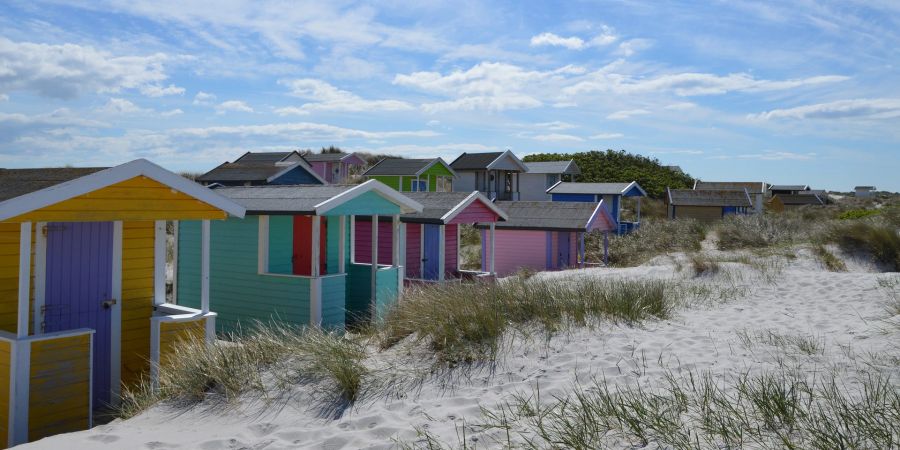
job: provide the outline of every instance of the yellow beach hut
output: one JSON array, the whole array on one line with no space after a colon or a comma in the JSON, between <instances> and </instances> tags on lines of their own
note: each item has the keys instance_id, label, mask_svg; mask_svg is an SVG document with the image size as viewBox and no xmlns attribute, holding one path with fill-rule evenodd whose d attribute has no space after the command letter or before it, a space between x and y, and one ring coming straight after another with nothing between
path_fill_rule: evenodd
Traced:
<instances>
[{"instance_id":1,"label":"yellow beach hut","mask_svg":"<svg viewBox=\"0 0 900 450\"><path fill-rule=\"evenodd\" d=\"M92 427L93 411L115 405L122 387L154 374L154 368L177 337L190 333L213 338L215 313L209 311L208 265L209 220L244 215L244 208L214 192L142 159L111 168L0 169L0 447L11 446L59 433ZM166 221L170 220L203 220L204 264L200 310L165 303Z\"/></svg>"}]
</instances>

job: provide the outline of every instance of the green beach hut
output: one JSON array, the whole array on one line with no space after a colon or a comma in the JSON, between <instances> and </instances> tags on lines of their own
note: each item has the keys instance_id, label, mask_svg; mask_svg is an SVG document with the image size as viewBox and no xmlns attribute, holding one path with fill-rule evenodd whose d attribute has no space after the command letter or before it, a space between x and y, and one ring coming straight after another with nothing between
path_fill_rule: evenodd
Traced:
<instances>
[{"instance_id":1,"label":"green beach hut","mask_svg":"<svg viewBox=\"0 0 900 450\"><path fill-rule=\"evenodd\" d=\"M401 192L451 192L453 179L458 176L442 158L422 159L409 159L387 158L378 162L364 173L367 178L379 181Z\"/></svg>"},{"instance_id":2,"label":"green beach hut","mask_svg":"<svg viewBox=\"0 0 900 450\"><path fill-rule=\"evenodd\" d=\"M400 214L422 211L421 205L378 181L371 180L359 185L299 185L220 187L215 192L246 208L246 218L224 220L213 224L210 256L216 263L209 275L209 284L218 314L217 329L221 332L228 332L260 322L278 321L290 324L343 328L348 322L378 318L398 298L403 286L399 250L396 245L389 264L358 263L352 259L356 216L378 217L391 216L393 220L388 224L396 237L400 229ZM175 297L180 305L193 306L199 286L200 254L201 242L199 221L181 221L178 226Z\"/></svg>"}]
</instances>

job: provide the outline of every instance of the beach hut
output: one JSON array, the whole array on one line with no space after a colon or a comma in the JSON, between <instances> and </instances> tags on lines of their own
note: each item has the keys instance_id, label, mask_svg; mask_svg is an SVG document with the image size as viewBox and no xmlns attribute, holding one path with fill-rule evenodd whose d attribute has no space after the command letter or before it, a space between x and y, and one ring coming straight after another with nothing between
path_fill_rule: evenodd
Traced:
<instances>
[{"instance_id":1,"label":"beach hut","mask_svg":"<svg viewBox=\"0 0 900 450\"><path fill-rule=\"evenodd\" d=\"M732 214L745 214L752 210L753 204L749 194L746 189L740 190L717 190L667 189L666 200L669 219L682 218L691 218L703 221L715 221Z\"/></svg>"},{"instance_id":2,"label":"beach hut","mask_svg":"<svg viewBox=\"0 0 900 450\"><path fill-rule=\"evenodd\" d=\"M506 212L508 220L491 224L481 223L477 225L482 231L482 271L494 273L499 277L511 275L522 269L540 271L582 267L586 266L585 234L594 231L607 233L616 229L616 223L602 201L597 203L579 202L546 202L506 201L496 203L497 207ZM494 237L489 236L494 229Z\"/></svg>"},{"instance_id":3,"label":"beach hut","mask_svg":"<svg viewBox=\"0 0 900 450\"><path fill-rule=\"evenodd\" d=\"M528 171L519 175L521 180L520 185L520 200L533 201L546 201L551 200L551 195L546 191L560 181L575 181L575 177L581 173L580 169L574 160L563 161L525 162Z\"/></svg>"},{"instance_id":4,"label":"beach hut","mask_svg":"<svg viewBox=\"0 0 900 450\"><path fill-rule=\"evenodd\" d=\"M807 185L770 185L768 192L769 197L777 195L794 195L799 194L804 191L808 191L812 189Z\"/></svg>"},{"instance_id":5,"label":"beach hut","mask_svg":"<svg viewBox=\"0 0 900 450\"><path fill-rule=\"evenodd\" d=\"M244 208L205 188L142 159L111 168L0 169L0 306L0 443L11 446L55 434L92 427L93 412L117 404L122 385L132 385L155 373L155 368L182 335L209 336L216 315L210 311L210 292L205 277L211 263L204 245L201 266L196 273L196 309L167 304L165 289L166 240L165 221L187 219L203 222L200 242L209 239L209 221L244 215Z\"/></svg>"},{"instance_id":6,"label":"beach hut","mask_svg":"<svg viewBox=\"0 0 900 450\"><path fill-rule=\"evenodd\" d=\"M401 264L405 279L412 281L435 282L490 276L491 263L487 261L482 271L463 270L460 266L460 224L491 224L506 220L506 213L480 193L475 191L471 193L449 192L414 192L404 194L423 206L423 211L401 215ZM371 262L371 221L356 220L356 261ZM379 229L379 245L382 249L379 254L379 263L386 264L390 262L390 254L385 251L393 246L393 238L388 228L382 224Z\"/></svg>"},{"instance_id":7,"label":"beach hut","mask_svg":"<svg viewBox=\"0 0 900 450\"><path fill-rule=\"evenodd\" d=\"M646 193L635 180L634 181L629 183L584 183L560 182L547 189L547 193L551 196L553 202L585 202L594 203L604 201L604 206L607 207L616 224L615 233L624 234L640 227L640 212L641 198L646 197ZM636 197L635 221L625 221L621 219L622 201L623 197Z\"/></svg>"},{"instance_id":8,"label":"beach hut","mask_svg":"<svg viewBox=\"0 0 900 450\"><path fill-rule=\"evenodd\" d=\"M422 159L411 159L387 158L380 161L366 171L363 175L370 179L375 179L400 192L448 192L452 191L453 180L457 175L442 158Z\"/></svg>"},{"instance_id":9,"label":"beach hut","mask_svg":"<svg viewBox=\"0 0 900 450\"><path fill-rule=\"evenodd\" d=\"M356 216L391 216L393 222L385 227L399 234L399 215L423 209L420 205L377 181L371 180L359 185L321 185L222 187L213 191L245 207L248 214L242 219L230 219L213 224L212 257L219 263L210 274L211 293L218 316L218 331L229 332L261 322L279 321L289 324L343 328L346 322L377 316L396 300L402 287L398 247L389 249L391 256L386 264L362 263L354 259ZM178 304L196 308L197 274L201 263L198 256L199 243L199 224L182 220L178 226L176 296ZM372 247L377 260L378 248Z\"/></svg>"},{"instance_id":10,"label":"beach hut","mask_svg":"<svg viewBox=\"0 0 900 450\"><path fill-rule=\"evenodd\" d=\"M515 155L510 150L502 152L476 153L464 153L450 163L450 167L457 173L458 177L452 189L458 192L471 192L477 189L491 200L520 200L520 176L528 171L528 167Z\"/></svg>"},{"instance_id":11,"label":"beach hut","mask_svg":"<svg viewBox=\"0 0 900 450\"><path fill-rule=\"evenodd\" d=\"M768 208L777 212L783 212L787 210L791 210L806 206L822 206L826 203L817 195L801 194L790 195L788 194L781 194L773 196L768 203Z\"/></svg>"},{"instance_id":12,"label":"beach hut","mask_svg":"<svg viewBox=\"0 0 900 450\"><path fill-rule=\"evenodd\" d=\"M741 191L746 190L750 196L753 203L753 211L758 214L763 212L765 196L767 192L767 183L763 182L717 182L696 180L694 186L694 190L732 190Z\"/></svg>"},{"instance_id":13,"label":"beach hut","mask_svg":"<svg viewBox=\"0 0 900 450\"><path fill-rule=\"evenodd\" d=\"M226 162L197 178L197 181L205 185L217 184L224 186L248 186L280 184L326 184L324 180L303 157L298 151L289 152L264 152L258 153L248 152L233 162Z\"/></svg>"},{"instance_id":14,"label":"beach hut","mask_svg":"<svg viewBox=\"0 0 900 450\"><path fill-rule=\"evenodd\" d=\"M876 190L876 187L872 186L854 186L854 196L858 198L867 198L871 197Z\"/></svg>"},{"instance_id":15,"label":"beach hut","mask_svg":"<svg viewBox=\"0 0 900 450\"><path fill-rule=\"evenodd\" d=\"M322 153L307 153L303 155L304 159L310 164L315 172L328 183L338 184L347 182L350 176L358 170L366 165L367 161L359 155L355 153L331 152L326 152Z\"/></svg>"}]
</instances>

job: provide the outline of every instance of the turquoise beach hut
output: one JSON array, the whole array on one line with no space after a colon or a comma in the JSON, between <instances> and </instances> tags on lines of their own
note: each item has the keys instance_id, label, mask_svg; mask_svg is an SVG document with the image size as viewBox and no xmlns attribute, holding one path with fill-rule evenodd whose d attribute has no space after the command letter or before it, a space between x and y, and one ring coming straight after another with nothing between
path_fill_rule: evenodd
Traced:
<instances>
[{"instance_id":1,"label":"turquoise beach hut","mask_svg":"<svg viewBox=\"0 0 900 450\"><path fill-rule=\"evenodd\" d=\"M374 264L353 261L356 216L374 217L391 216L392 222L384 225L392 228L395 239L400 229L400 214L422 211L421 205L377 181L372 180L359 185L311 185L219 187L215 192L246 208L246 218L225 220L213 224L210 255L216 263L210 274L209 284L218 314L217 330L227 332L259 322L279 321L290 324L343 328L348 322L377 318L398 298L403 286L398 246L394 246L389 264ZM175 297L178 303L189 307L195 302L200 261L200 226L196 221L181 221L178 227Z\"/></svg>"}]
</instances>

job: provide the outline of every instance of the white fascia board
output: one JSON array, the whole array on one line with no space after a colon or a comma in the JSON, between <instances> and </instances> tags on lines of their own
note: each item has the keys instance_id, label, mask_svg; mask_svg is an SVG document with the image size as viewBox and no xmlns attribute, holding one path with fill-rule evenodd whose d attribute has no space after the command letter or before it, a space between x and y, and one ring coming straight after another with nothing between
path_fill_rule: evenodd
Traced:
<instances>
[{"instance_id":1,"label":"white fascia board","mask_svg":"<svg viewBox=\"0 0 900 450\"><path fill-rule=\"evenodd\" d=\"M564 182L560 180L561 181L558 181L553 185L549 188L545 190L545 194L546 193L550 194L552 190L562 183Z\"/></svg>"},{"instance_id":2,"label":"white fascia board","mask_svg":"<svg viewBox=\"0 0 900 450\"><path fill-rule=\"evenodd\" d=\"M506 150L493 161L487 165L486 169L490 170L494 170L493 165L502 159L506 156L511 157L514 162L521 168L523 173L528 173L529 170L526 164L513 153L509 150Z\"/></svg>"},{"instance_id":3,"label":"white fascia board","mask_svg":"<svg viewBox=\"0 0 900 450\"><path fill-rule=\"evenodd\" d=\"M317 215L322 215L344 203L370 191L374 191L400 207L402 213L406 213L421 212L423 208L421 204L407 197L376 180L372 179L367 181L314 206Z\"/></svg>"},{"instance_id":4,"label":"white fascia board","mask_svg":"<svg viewBox=\"0 0 900 450\"><path fill-rule=\"evenodd\" d=\"M138 159L127 163L13 198L0 203L0 221L14 217L64 201L139 176L145 176L237 217L244 218L245 208L205 187L169 171L145 159Z\"/></svg>"},{"instance_id":5,"label":"white fascia board","mask_svg":"<svg viewBox=\"0 0 900 450\"><path fill-rule=\"evenodd\" d=\"M490 201L482 194L478 191L474 191L440 219L444 223L451 221L462 211L477 200L479 200L487 207L505 221L508 220L508 216L506 212L497 207L494 203Z\"/></svg>"},{"instance_id":6,"label":"white fascia board","mask_svg":"<svg viewBox=\"0 0 900 450\"><path fill-rule=\"evenodd\" d=\"M627 185L620 193L624 195L627 192L633 187L636 187L642 194L646 198L647 194L643 189L636 181L633 181Z\"/></svg>"},{"instance_id":7,"label":"white fascia board","mask_svg":"<svg viewBox=\"0 0 900 450\"><path fill-rule=\"evenodd\" d=\"M436 164L439 163L445 167L452 175L453 178L458 178L457 174L442 158L438 157L433 160L424 167L414 174L415 176L419 176Z\"/></svg>"},{"instance_id":8,"label":"white fascia board","mask_svg":"<svg viewBox=\"0 0 900 450\"><path fill-rule=\"evenodd\" d=\"M605 207L602 199L597 205L591 216L585 226L585 231L588 231L596 220L602 215L604 217L605 221L610 227L610 229L606 231L611 231L615 229L616 224L611 214Z\"/></svg>"},{"instance_id":9,"label":"white fascia board","mask_svg":"<svg viewBox=\"0 0 900 450\"><path fill-rule=\"evenodd\" d=\"M310 166L303 161L298 161L275 174L267 178L267 184L287 173L297 167L300 166L307 170L307 172L324 185L329 184L312 170Z\"/></svg>"}]
</instances>

